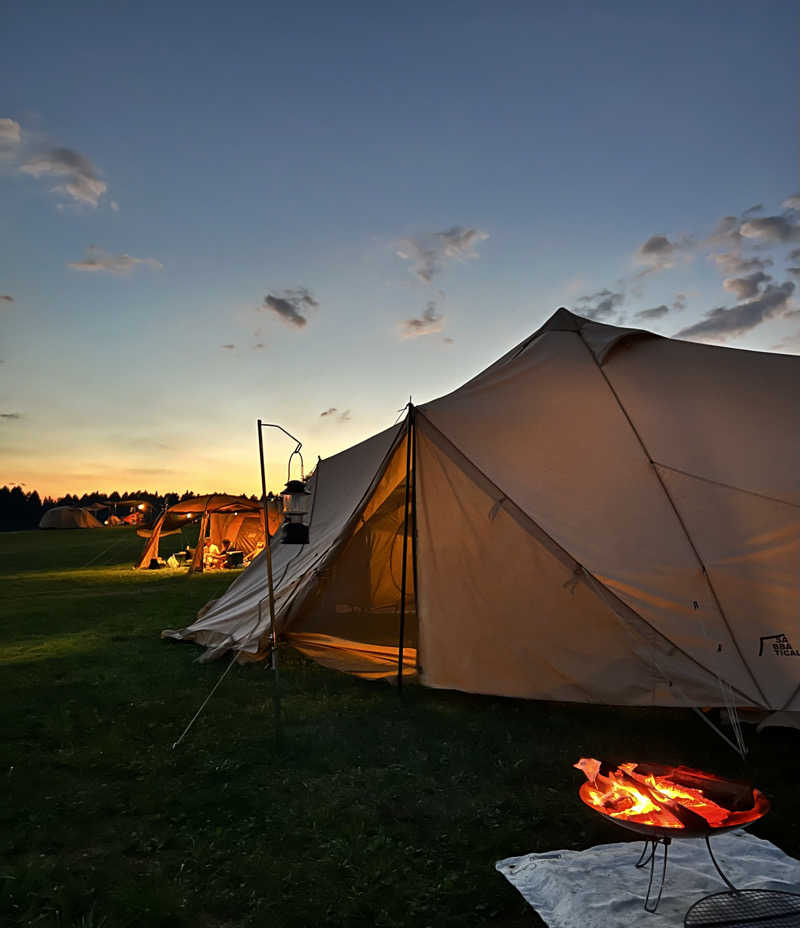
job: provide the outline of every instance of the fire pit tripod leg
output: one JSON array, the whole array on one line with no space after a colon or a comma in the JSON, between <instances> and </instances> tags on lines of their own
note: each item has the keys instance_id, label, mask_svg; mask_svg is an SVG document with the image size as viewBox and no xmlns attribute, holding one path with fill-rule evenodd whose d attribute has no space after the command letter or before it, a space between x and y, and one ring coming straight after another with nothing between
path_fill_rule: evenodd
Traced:
<instances>
[{"instance_id":1,"label":"fire pit tripod leg","mask_svg":"<svg viewBox=\"0 0 800 928\"><path fill-rule=\"evenodd\" d=\"M650 864L650 873L648 887L644 905L645 911L651 914L657 910L663 890L665 879L669 846L671 842L670 837L647 839L639 859L635 865L638 870ZM656 848L660 843L664 846L663 861L657 895L654 901L651 900L655 871Z\"/></svg>"},{"instance_id":2,"label":"fire pit tripod leg","mask_svg":"<svg viewBox=\"0 0 800 928\"><path fill-rule=\"evenodd\" d=\"M739 890L732 884L720 867L712 851L708 834L706 835L705 840L710 857L718 873L733 894L738 894Z\"/></svg>"}]
</instances>

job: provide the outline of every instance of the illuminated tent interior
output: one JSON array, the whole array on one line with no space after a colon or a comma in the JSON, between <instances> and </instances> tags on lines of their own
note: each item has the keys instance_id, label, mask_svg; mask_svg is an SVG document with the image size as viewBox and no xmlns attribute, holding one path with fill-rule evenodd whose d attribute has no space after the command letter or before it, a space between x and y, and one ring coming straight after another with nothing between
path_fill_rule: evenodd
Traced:
<instances>
[{"instance_id":1,"label":"illuminated tent interior","mask_svg":"<svg viewBox=\"0 0 800 928\"><path fill-rule=\"evenodd\" d=\"M371 678L413 673L426 686L506 696L624 705L757 707L772 710L800 708L800 586L797 581L800 543L800 358L678 341L639 330L602 325L560 309L544 326L458 390L409 411L406 421L319 463L311 483L310 543L299 548L272 542L279 637L323 664ZM242 661L267 655L270 629L263 553L187 628L162 634L203 644L206 660L233 649ZM405 609L401 609L403 547L407 554Z\"/></svg>"},{"instance_id":2,"label":"illuminated tent interior","mask_svg":"<svg viewBox=\"0 0 800 928\"><path fill-rule=\"evenodd\" d=\"M49 509L42 515L38 528L43 529L65 529L98 528L103 526L91 512L84 508L67 506L62 506Z\"/></svg>"},{"instance_id":3,"label":"illuminated tent interior","mask_svg":"<svg viewBox=\"0 0 800 928\"><path fill-rule=\"evenodd\" d=\"M203 571L203 548L205 540L221 548L224 539L230 541L232 549L242 552L246 561L264 547L264 516L262 504L243 497L220 494L210 494L184 500L167 509L156 522L152 530L139 530L139 534L148 539L136 568L141 569L148 568L153 560L158 560L160 539L164 536L180 532L184 526L199 522L198 540L189 565L192 571ZM270 534L274 533L279 525L278 501L270 504Z\"/></svg>"}]
</instances>

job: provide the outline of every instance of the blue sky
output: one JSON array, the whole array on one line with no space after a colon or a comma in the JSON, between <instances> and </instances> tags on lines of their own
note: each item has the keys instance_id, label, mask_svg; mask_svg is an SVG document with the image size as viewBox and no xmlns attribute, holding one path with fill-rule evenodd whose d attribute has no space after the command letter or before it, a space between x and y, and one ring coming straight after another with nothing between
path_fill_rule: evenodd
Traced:
<instances>
[{"instance_id":1,"label":"blue sky","mask_svg":"<svg viewBox=\"0 0 800 928\"><path fill-rule=\"evenodd\" d=\"M748 348L800 352L798 225L798 14L795 2L732 3L563 3L249 4L11 4L0 67L0 232L0 346L0 478L51 493L119 488L251 491L258 487L255 418L276 420L303 439L308 460L328 455L392 423L410 394L419 403L452 389L530 333L561 305L605 321ZM290 444L269 440L271 472L282 476Z\"/></svg>"}]
</instances>

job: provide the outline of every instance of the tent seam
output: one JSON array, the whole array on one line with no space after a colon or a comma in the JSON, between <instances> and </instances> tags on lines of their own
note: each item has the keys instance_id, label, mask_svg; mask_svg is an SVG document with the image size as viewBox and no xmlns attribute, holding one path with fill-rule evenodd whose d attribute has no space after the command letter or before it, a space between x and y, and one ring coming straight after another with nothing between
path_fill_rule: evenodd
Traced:
<instances>
[{"instance_id":1,"label":"tent seam","mask_svg":"<svg viewBox=\"0 0 800 928\"><path fill-rule=\"evenodd\" d=\"M710 484L732 490L791 507L800 509L800 504L791 502L783 499L729 484L686 471L659 461L651 460L651 463L658 467Z\"/></svg>"}]
</instances>

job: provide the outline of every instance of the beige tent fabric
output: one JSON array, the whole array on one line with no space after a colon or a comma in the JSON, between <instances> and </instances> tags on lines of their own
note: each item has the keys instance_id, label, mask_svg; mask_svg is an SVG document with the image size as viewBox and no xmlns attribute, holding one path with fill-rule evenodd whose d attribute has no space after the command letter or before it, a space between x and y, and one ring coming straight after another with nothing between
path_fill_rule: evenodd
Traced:
<instances>
[{"instance_id":1,"label":"beige tent fabric","mask_svg":"<svg viewBox=\"0 0 800 928\"><path fill-rule=\"evenodd\" d=\"M780 634L790 614L798 615L797 584L790 579L798 512L787 491L800 462L800 371L797 358L696 345L629 333L586 321L566 331L555 317L555 331L547 327L517 352L449 396L422 407L422 411L464 454L602 584L657 631L736 690L739 703L777 707L799 681L798 669L790 660L770 667L759 655L760 637L766 628ZM684 482L696 484L692 500L674 498L668 488L680 475L664 479L665 465L694 470L705 477L777 497L780 516L763 508L769 501L750 496L744 521L742 491L712 496L711 484L688 476ZM713 565L732 542L731 522L738 524L737 553L757 565L758 581L729 566L741 585L737 606L715 585ZM429 611L420 606L423 628L422 662L427 667L424 629ZM718 693L704 701L718 704L724 696ZM694 537L702 521L702 546ZM429 491L421 478L421 498Z\"/></svg>"},{"instance_id":2,"label":"beige tent fabric","mask_svg":"<svg viewBox=\"0 0 800 928\"><path fill-rule=\"evenodd\" d=\"M396 447L366 505L353 525L341 549L321 576L313 593L295 610L286 638L299 649L330 665L333 658L320 652L320 641L323 636L330 656L331 640L347 655L344 664L350 672L371 675L396 675L398 666L402 572L403 531L405 520L406 441L404 437ZM407 541L406 588L406 612L404 630L404 671L413 673L416 659L417 628L415 608L413 566Z\"/></svg>"},{"instance_id":3,"label":"beige tent fabric","mask_svg":"<svg viewBox=\"0 0 800 928\"><path fill-rule=\"evenodd\" d=\"M464 386L415 410L416 540L409 590L419 582L409 639L425 685L518 696L638 705L725 705L800 709L800 599L797 566L800 561L800 358L674 341L640 331L602 325L560 310L545 325ZM291 555L275 545L279 630L327 665L371 674L369 661L391 660L391 630L399 603L394 565L405 468L402 425L319 464L309 547ZM267 590L262 557L187 629L174 634L210 646L209 657L234 646L255 657L268 624L262 609Z\"/></svg>"},{"instance_id":4,"label":"beige tent fabric","mask_svg":"<svg viewBox=\"0 0 800 928\"><path fill-rule=\"evenodd\" d=\"M757 704L761 697L721 618L684 531L656 475L580 333L546 332L523 354L496 375L421 408L425 416L506 495L590 573L607 586L634 611L683 650L694 656L712 646L718 673ZM695 616L694 602L702 603L703 618L713 643ZM420 482L419 495L423 500L428 489Z\"/></svg>"},{"instance_id":5,"label":"beige tent fabric","mask_svg":"<svg viewBox=\"0 0 800 928\"><path fill-rule=\"evenodd\" d=\"M700 705L720 699L715 678L595 584L589 585L577 564L427 422L423 415L418 413L418 483L424 490L418 508L419 601L423 682L430 686L520 697L637 705L680 703L685 697ZM458 525L458 533L446 527ZM672 691L679 685L681 696Z\"/></svg>"},{"instance_id":6,"label":"beige tent fabric","mask_svg":"<svg viewBox=\"0 0 800 928\"><path fill-rule=\"evenodd\" d=\"M277 537L272 543L276 615L279 630L284 630L289 609L314 590L326 563L343 543L343 536L370 497L372 488L382 473L385 462L404 429L402 423L319 463L308 486L312 494L311 537L308 546L282 545ZM261 552L219 599L211 601L200 613L196 622L184 629L163 631L163 637L193 640L211 649L206 656L210 659L230 648L238 648L242 660L264 654L261 644L270 629L268 609L265 554Z\"/></svg>"},{"instance_id":7,"label":"beige tent fabric","mask_svg":"<svg viewBox=\"0 0 800 928\"><path fill-rule=\"evenodd\" d=\"M99 528L103 525L96 519L92 513L83 508L63 506L53 508L44 513L39 523L39 529L67 529L90 528Z\"/></svg>"}]
</instances>

